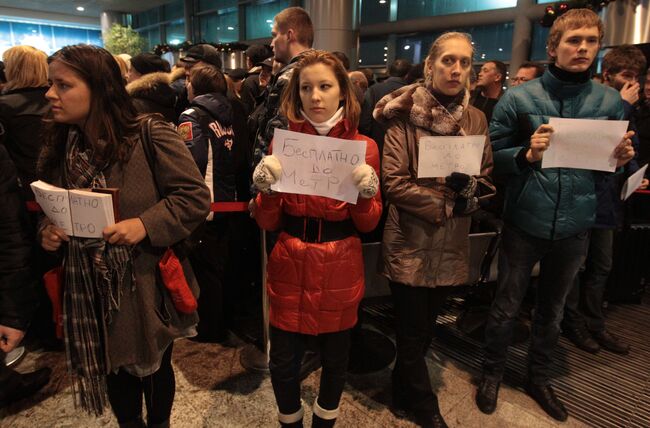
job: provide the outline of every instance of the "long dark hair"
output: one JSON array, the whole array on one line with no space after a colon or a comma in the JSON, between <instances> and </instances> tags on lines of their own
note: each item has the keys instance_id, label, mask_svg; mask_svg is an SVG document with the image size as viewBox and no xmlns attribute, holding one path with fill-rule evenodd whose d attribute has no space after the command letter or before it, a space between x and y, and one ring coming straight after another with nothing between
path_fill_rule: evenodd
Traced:
<instances>
[{"instance_id":1,"label":"long dark hair","mask_svg":"<svg viewBox=\"0 0 650 428\"><path fill-rule=\"evenodd\" d=\"M138 114L131 98L126 91L118 64L108 51L100 47L79 44L64 47L48 58L48 64L59 61L69 67L88 85L91 95L90 110L84 127L91 126L98 130L100 138L108 142L103 156L111 163L118 161L123 162L128 158L134 141L133 137L139 132ZM46 173L63 158L68 132L72 125L57 123L53 120L52 114L48 113L44 119L45 125L43 133L46 153L39 167L40 173Z\"/></svg>"}]
</instances>

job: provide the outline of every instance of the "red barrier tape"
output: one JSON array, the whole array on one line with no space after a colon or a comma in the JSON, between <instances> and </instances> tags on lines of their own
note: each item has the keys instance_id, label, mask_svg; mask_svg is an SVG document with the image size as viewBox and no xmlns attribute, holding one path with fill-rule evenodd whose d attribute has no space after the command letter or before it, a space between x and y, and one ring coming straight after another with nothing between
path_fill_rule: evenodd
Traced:
<instances>
[{"instance_id":1,"label":"red barrier tape","mask_svg":"<svg viewBox=\"0 0 650 428\"><path fill-rule=\"evenodd\" d=\"M248 202L220 202L218 203L211 203L211 212L248 212ZM37 202L33 201L26 201L27 210L30 212L42 212L41 208Z\"/></svg>"},{"instance_id":2,"label":"red barrier tape","mask_svg":"<svg viewBox=\"0 0 650 428\"><path fill-rule=\"evenodd\" d=\"M650 194L650 190L637 190L633 193L646 194Z\"/></svg>"}]
</instances>

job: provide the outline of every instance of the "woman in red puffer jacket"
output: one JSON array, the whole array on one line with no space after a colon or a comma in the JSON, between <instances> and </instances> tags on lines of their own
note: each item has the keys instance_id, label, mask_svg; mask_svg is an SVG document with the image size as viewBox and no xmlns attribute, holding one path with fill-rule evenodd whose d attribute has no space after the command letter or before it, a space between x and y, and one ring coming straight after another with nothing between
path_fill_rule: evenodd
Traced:
<instances>
[{"instance_id":1,"label":"woman in red puffer jacket","mask_svg":"<svg viewBox=\"0 0 650 428\"><path fill-rule=\"evenodd\" d=\"M288 118L290 131L366 142L366 163L355 168L351 176L359 191L358 203L352 204L325 197L273 192L269 187L282 176L282 167L277 157L271 155L264 157L254 172L253 181L260 191L256 200L255 219L264 230L279 230L280 234L269 260L267 270L267 286L270 302L270 369L279 412L281 426L302 426L303 411L300 399L299 369L306 341L309 336L316 336L323 366L319 396L314 404L313 426L333 426L339 411L339 402L345 381L351 329L357 322L357 309L364 292L364 267L360 240L356 232L369 232L375 228L380 218L382 206L379 190L379 153L374 141L356 132L360 108L352 91L350 82L341 63L328 52L314 51L304 55L295 68L282 100L282 113Z\"/></svg>"}]
</instances>

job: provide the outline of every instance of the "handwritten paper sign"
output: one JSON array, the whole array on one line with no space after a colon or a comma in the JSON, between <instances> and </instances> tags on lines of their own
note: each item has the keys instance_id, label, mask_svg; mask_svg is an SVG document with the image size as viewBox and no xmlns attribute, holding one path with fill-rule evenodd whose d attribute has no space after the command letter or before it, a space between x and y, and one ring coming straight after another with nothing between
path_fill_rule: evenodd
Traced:
<instances>
[{"instance_id":1,"label":"handwritten paper sign","mask_svg":"<svg viewBox=\"0 0 650 428\"><path fill-rule=\"evenodd\" d=\"M549 147L544 153L542 161L542 168L558 167L595 170L613 172L616 168L616 160L613 155L614 150L621 141L628 128L628 121L554 118L550 118L549 123L554 130L550 138Z\"/></svg>"},{"instance_id":2,"label":"handwritten paper sign","mask_svg":"<svg viewBox=\"0 0 650 428\"><path fill-rule=\"evenodd\" d=\"M482 158L485 141L485 135L478 135L474 136L427 136L420 138L419 143L418 178L441 177L449 176L453 172L458 172L470 175L480 175Z\"/></svg>"},{"instance_id":3,"label":"handwritten paper sign","mask_svg":"<svg viewBox=\"0 0 650 428\"><path fill-rule=\"evenodd\" d=\"M63 229L66 235L89 238L101 238L103 229L107 226L115 224L115 218L111 194L97 193L80 189L68 190L54 186L39 180L31 183L31 187L39 204L52 223Z\"/></svg>"},{"instance_id":4,"label":"handwritten paper sign","mask_svg":"<svg viewBox=\"0 0 650 428\"><path fill-rule=\"evenodd\" d=\"M278 182L271 186L272 191L329 197L334 199L356 204L358 196L358 191L352 180L351 173L356 167L365 163L366 141L354 141L306 134L280 129L276 129L274 134L273 153L279 159L282 166L282 177Z\"/></svg>"},{"instance_id":5,"label":"handwritten paper sign","mask_svg":"<svg viewBox=\"0 0 650 428\"><path fill-rule=\"evenodd\" d=\"M648 167L648 164L646 164L628 178L624 184L621 193L621 199L626 200L639 188L642 183L645 173Z\"/></svg>"}]
</instances>

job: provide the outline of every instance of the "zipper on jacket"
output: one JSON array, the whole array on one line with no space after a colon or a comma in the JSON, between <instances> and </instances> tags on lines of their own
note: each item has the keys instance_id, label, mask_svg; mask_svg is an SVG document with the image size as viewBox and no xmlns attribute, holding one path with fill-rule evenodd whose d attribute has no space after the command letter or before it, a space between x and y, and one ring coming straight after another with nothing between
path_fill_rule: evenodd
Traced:
<instances>
[{"instance_id":1,"label":"zipper on jacket","mask_svg":"<svg viewBox=\"0 0 650 428\"><path fill-rule=\"evenodd\" d=\"M562 177L561 168L558 168L558 196L555 208L554 217L551 232L551 240L553 240L555 236L556 227L558 214L559 210L562 189L561 182ZM562 119L563 117L563 99L559 99L560 106L559 110L559 114Z\"/></svg>"}]
</instances>

